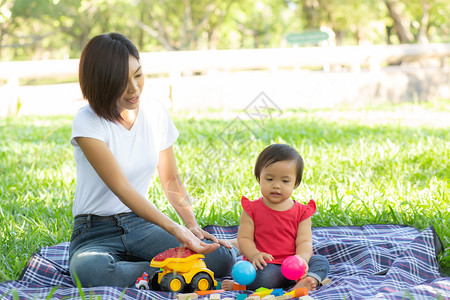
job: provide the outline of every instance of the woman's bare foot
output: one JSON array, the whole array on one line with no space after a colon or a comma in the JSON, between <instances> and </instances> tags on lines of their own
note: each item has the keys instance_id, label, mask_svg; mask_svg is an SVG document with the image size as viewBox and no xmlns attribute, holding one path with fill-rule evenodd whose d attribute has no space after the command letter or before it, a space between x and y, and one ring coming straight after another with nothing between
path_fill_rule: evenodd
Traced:
<instances>
[{"instance_id":1,"label":"woman's bare foot","mask_svg":"<svg viewBox=\"0 0 450 300\"><path fill-rule=\"evenodd\" d=\"M234 281L232 280L224 280L223 282L222 280L221 289L222 289L226 291L232 291L233 289Z\"/></svg>"},{"instance_id":2,"label":"woman's bare foot","mask_svg":"<svg viewBox=\"0 0 450 300\"><path fill-rule=\"evenodd\" d=\"M292 288L292 290L303 287L305 287L310 291L316 290L316 288L319 283L315 278L308 276L298 281L296 285Z\"/></svg>"},{"instance_id":3,"label":"woman's bare foot","mask_svg":"<svg viewBox=\"0 0 450 300\"><path fill-rule=\"evenodd\" d=\"M227 240L228 242L239 250L239 254L241 254L239 246L237 239L233 239L231 240Z\"/></svg>"},{"instance_id":4,"label":"woman's bare foot","mask_svg":"<svg viewBox=\"0 0 450 300\"><path fill-rule=\"evenodd\" d=\"M221 245L227 248L231 249L233 245L235 247L239 250L239 255L241 254L240 252L239 245L237 241L237 239L219 239L218 241L220 245Z\"/></svg>"}]
</instances>

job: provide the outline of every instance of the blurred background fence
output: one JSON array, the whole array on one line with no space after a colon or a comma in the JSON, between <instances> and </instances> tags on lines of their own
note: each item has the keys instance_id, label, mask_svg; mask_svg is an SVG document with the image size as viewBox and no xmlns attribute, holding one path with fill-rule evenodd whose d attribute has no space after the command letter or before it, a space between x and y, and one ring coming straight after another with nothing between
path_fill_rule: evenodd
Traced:
<instances>
[{"instance_id":1,"label":"blurred background fence","mask_svg":"<svg viewBox=\"0 0 450 300\"><path fill-rule=\"evenodd\" d=\"M72 113L83 103L77 81L78 58L87 41L95 35L107 32L120 32L129 38L140 50L147 78L144 97L157 98L172 104L174 109L209 108L242 108L242 102L247 103L262 92L283 107L331 107L337 104L362 105L375 102L430 101L439 98L449 99L449 84L450 2L443 0L253 0L182 0L162 1L140 0L79 0L73 1L49 0L0 0L0 115Z\"/></svg>"},{"instance_id":2,"label":"blurred background fence","mask_svg":"<svg viewBox=\"0 0 450 300\"><path fill-rule=\"evenodd\" d=\"M438 98L450 98L450 73L449 69L450 43L424 45L413 44L353 46L307 47L260 49L184 51L141 53L143 70L147 78L145 94L171 103L173 109L242 109L242 103L248 103L262 91L281 107L313 108L328 107L345 103L355 106L378 102L431 101ZM0 88L0 115L74 113L84 103L76 80L78 68L78 59L61 60L16 61L0 62L0 78L8 82ZM68 78L69 83L35 86L21 83L25 80L38 80Z\"/></svg>"}]
</instances>

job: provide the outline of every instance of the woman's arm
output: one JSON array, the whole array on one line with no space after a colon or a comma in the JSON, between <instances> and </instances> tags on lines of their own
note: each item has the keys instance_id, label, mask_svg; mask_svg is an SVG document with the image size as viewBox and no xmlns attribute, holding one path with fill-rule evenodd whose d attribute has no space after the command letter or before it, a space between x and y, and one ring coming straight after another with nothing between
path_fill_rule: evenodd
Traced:
<instances>
[{"instance_id":1,"label":"woman's arm","mask_svg":"<svg viewBox=\"0 0 450 300\"><path fill-rule=\"evenodd\" d=\"M172 147L167 148L167 149L160 151L159 156L158 171L160 180L164 191L167 198L188 228L194 228L199 227L194 214L191 201L179 176L176 164L176 162Z\"/></svg>"},{"instance_id":2,"label":"woman's arm","mask_svg":"<svg viewBox=\"0 0 450 300\"><path fill-rule=\"evenodd\" d=\"M120 200L136 214L146 220L156 224L177 238L180 243L193 250L200 253L208 253L213 251L218 247L204 243L197 238L188 230L184 227L178 224L162 213L149 201L134 189L123 172L113 154L104 142L96 139L83 137L77 137L76 140L87 159L103 181Z\"/></svg>"},{"instance_id":3,"label":"woman's arm","mask_svg":"<svg viewBox=\"0 0 450 300\"><path fill-rule=\"evenodd\" d=\"M205 238L211 240L215 243L218 243L228 248L232 248L230 244L224 240L218 240L216 237L201 229L195 217L192 206L191 200L179 176L174 153L172 147L167 148L167 149L160 151L159 155L158 172L163 189L167 198L176 211L180 216L188 229L194 233L199 239Z\"/></svg>"},{"instance_id":4,"label":"woman's arm","mask_svg":"<svg viewBox=\"0 0 450 300\"><path fill-rule=\"evenodd\" d=\"M264 266L268 266L266 260L272 261L274 257L270 254L264 252L260 252L257 248L254 241L254 223L251 217L247 212L243 211L241 215L237 238L238 238L239 248L241 252L256 268L263 269Z\"/></svg>"}]
</instances>

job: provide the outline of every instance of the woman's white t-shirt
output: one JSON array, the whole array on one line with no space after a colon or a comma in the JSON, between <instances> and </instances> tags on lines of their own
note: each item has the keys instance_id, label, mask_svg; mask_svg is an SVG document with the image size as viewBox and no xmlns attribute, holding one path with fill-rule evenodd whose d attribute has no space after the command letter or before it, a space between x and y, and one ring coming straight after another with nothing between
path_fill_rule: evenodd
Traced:
<instances>
[{"instance_id":1,"label":"woman's white t-shirt","mask_svg":"<svg viewBox=\"0 0 450 300\"><path fill-rule=\"evenodd\" d=\"M120 125L109 121L96 115L89 104L81 108L76 115L73 122L71 143L74 147L74 154L77 172L76 189L72 211L74 216L82 214L90 214L105 216L128 212L131 212L106 185L92 167L75 140L76 137L88 137L104 141L115 157L125 175L133 187L146 198L148 193L152 176L157 168L160 151L169 148L177 139L179 134L166 109L159 102L153 101L144 107L140 106L138 115L132 128L128 130Z\"/></svg>"}]
</instances>

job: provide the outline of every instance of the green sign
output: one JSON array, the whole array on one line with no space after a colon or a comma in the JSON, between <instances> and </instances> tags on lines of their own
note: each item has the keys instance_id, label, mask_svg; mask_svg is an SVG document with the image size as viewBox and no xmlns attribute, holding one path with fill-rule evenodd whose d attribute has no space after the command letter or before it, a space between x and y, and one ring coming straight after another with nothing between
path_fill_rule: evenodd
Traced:
<instances>
[{"instance_id":1,"label":"green sign","mask_svg":"<svg viewBox=\"0 0 450 300\"><path fill-rule=\"evenodd\" d=\"M327 40L329 37L328 33L318 30L310 30L312 31L307 31L299 33L292 33L287 35L286 37L286 41L290 44L318 44L319 42Z\"/></svg>"}]
</instances>

